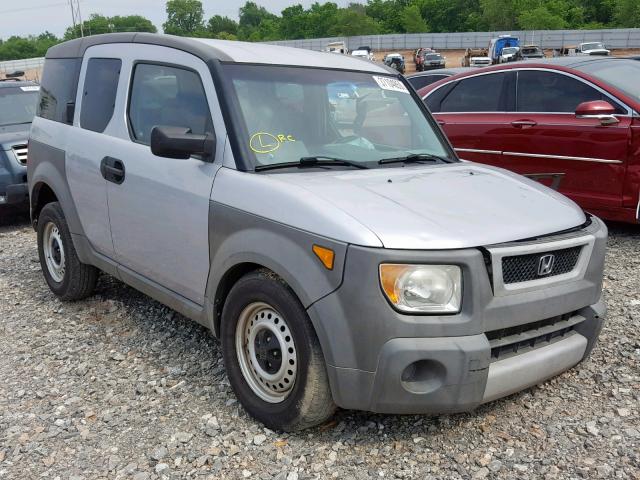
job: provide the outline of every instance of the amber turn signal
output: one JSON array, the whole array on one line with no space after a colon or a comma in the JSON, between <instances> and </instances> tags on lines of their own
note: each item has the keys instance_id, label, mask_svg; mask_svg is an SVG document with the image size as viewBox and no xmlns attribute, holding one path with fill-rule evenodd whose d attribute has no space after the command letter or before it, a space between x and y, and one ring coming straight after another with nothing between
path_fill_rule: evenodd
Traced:
<instances>
[{"instance_id":1,"label":"amber turn signal","mask_svg":"<svg viewBox=\"0 0 640 480\"><path fill-rule=\"evenodd\" d=\"M315 254L320 260L325 267L329 270L333 270L334 264L335 254L333 250L317 245L313 245L312 249Z\"/></svg>"}]
</instances>

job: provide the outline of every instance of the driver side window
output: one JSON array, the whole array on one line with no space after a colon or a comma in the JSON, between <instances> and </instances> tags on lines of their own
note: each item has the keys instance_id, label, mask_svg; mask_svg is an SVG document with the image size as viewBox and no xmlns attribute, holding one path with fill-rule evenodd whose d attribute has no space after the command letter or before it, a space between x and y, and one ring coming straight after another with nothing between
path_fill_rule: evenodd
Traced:
<instances>
[{"instance_id":1,"label":"driver side window","mask_svg":"<svg viewBox=\"0 0 640 480\"><path fill-rule=\"evenodd\" d=\"M156 126L170 126L190 128L192 133L197 134L213 133L213 126L204 88L199 75L194 71L162 65L140 63L135 66L133 76L128 113L129 124L132 138L139 143L149 145L152 128Z\"/></svg>"}]
</instances>

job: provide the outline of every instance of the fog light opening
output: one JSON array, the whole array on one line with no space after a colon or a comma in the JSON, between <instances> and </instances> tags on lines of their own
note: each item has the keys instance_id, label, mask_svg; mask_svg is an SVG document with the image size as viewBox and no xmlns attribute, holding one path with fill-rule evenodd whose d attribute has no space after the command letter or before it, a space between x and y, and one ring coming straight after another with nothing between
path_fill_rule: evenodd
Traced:
<instances>
[{"instance_id":1,"label":"fog light opening","mask_svg":"<svg viewBox=\"0 0 640 480\"><path fill-rule=\"evenodd\" d=\"M446 369L441 363L434 360L419 360L408 365L401 374L401 384L408 392L419 394L425 394L433 392L443 385L446 375Z\"/></svg>"}]
</instances>

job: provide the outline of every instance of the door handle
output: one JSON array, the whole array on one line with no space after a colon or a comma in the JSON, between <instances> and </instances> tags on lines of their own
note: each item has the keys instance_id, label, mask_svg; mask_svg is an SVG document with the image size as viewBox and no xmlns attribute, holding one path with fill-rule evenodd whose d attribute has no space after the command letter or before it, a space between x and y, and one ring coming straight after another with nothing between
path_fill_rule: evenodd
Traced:
<instances>
[{"instance_id":1,"label":"door handle","mask_svg":"<svg viewBox=\"0 0 640 480\"><path fill-rule=\"evenodd\" d=\"M116 159L112 157L106 157L101 161L100 170L103 177L108 181L117 184L122 184L125 178L125 170L124 163L120 160Z\"/></svg>"},{"instance_id":2,"label":"door handle","mask_svg":"<svg viewBox=\"0 0 640 480\"><path fill-rule=\"evenodd\" d=\"M511 126L518 128L529 128L537 125L537 122L530 120L520 120L511 122Z\"/></svg>"},{"instance_id":3,"label":"door handle","mask_svg":"<svg viewBox=\"0 0 640 480\"><path fill-rule=\"evenodd\" d=\"M437 120L438 125L443 126L447 123L446 122L442 120L437 119L436 122Z\"/></svg>"}]
</instances>

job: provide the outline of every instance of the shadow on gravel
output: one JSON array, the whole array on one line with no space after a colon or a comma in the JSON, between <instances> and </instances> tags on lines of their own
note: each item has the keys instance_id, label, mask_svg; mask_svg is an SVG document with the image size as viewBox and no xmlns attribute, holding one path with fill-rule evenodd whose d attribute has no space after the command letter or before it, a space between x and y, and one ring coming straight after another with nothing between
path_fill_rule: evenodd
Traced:
<instances>
[{"instance_id":1,"label":"shadow on gravel","mask_svg":"<svg viewBox=\"0 0 640 480\"><path fill-rule=\"evenodd\" d=\"M640 225L634 225L622 223L614 222L605 222L609 230L609 235L623 236L636 237L640 240Z\"/></svg>"},{"instance_id":2,"label":"shadow on gravel","mask_svg":"<svg viewBox=\"0 0 640 480\"><path fill-rule=\"evenodd\" d=\"M0 231L10 231L14 228L22 228L30 225L30 220L28 211L17 212L11 211L7 211L0 208Z\"/></svg>"}]
</instances>

